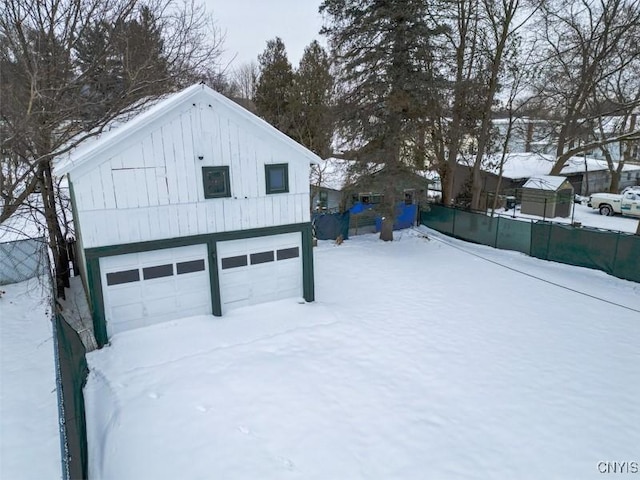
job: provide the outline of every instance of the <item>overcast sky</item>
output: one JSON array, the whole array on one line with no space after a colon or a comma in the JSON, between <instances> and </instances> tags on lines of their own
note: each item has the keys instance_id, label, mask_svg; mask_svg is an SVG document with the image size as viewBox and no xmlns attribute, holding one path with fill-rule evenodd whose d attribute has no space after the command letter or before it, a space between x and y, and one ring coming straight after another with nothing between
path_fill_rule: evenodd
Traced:
<instances>
[{"instance_id":1,"label":"overcast sky","mask_svg":"<svg viewBox=\"0 0 640 480\"><path fill-rule=\"evenodd\" d=\"M296 67L305 48L313 39L319 40L322 45L327 45L323 37L319 36L322 20L318 10L321 0L203 0L207 6L208 11L213 14L221 31L226 33L224 60L228 62L236 55L232 67L247 63L253 60L257 61L257 56L265 50L267 40L280 36L284 42L290 62Z\"/></svg>"}]
</instances>

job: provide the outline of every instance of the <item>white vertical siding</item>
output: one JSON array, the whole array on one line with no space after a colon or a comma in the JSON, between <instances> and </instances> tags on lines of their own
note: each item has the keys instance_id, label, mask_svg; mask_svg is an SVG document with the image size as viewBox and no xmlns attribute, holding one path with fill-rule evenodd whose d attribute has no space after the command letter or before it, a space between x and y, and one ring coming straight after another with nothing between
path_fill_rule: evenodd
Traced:
<instances>
[{"instance_id":1,"label":"white vertical siding","mask_svg":"<svg viewBox=\"0 0 640 480\"><path fill-rule=\"evenodd\" d=\"M178 112L148 126L135 140L124 144L120 150L112 149L110 157L93 169L74 177L74 188L85 248L184 236L298 223L309 221L309 185L307 160L285 142L254 126L248 120L223 109L217 111L206 103ZM204 199L202 180L202 166L229 166L231 198ZM266 195L264 164L287 163L289 167L289 194Z\"/></svg>"}]
</instances>

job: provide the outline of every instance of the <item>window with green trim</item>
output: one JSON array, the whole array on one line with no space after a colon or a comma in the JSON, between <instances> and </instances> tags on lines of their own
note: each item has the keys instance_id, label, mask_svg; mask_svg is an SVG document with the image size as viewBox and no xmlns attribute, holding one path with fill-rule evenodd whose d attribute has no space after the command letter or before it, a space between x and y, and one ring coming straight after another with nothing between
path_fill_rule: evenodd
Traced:
<instances>
[{"instance_id":1,"label":"window with green trim","mask_svg":"<svg viewBox=\"0 0 640 480\"><path fill-rule=\"evenodd\" d=\"M218 166L216 167L202 167L203 179L204 195L205 199L214 198L231 197L230 189L229 166Z\"/></svg>"},{"instance_id":2,"label":"window with green trim","mask_svg":"<svg viewBox=\"0 0 640 480\"><path fill-rule=\"evenodd\" d=\"M288 164L274 164L272 165L265 165L266 187L266 193L269 194L285 193L289 192L288 177Z\"/></svg>"}]
</instances>

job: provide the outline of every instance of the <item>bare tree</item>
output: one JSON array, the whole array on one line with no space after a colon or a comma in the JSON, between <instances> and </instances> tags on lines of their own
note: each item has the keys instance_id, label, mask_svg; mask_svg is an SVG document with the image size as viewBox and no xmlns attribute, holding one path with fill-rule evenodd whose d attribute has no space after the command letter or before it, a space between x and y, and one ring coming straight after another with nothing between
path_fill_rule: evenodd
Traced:
<instances>
[{"instance_id":1,"label":"bare tree","mask_svg":"<svg viewBox=\"0 0 640 480\"><path fill-rule=\"evenodd\" d=\"M434 90L433 95L428 98L430 114L427 118L427 126L432 161L440 175L442 183L442 202L450 205L453 201L454 183L459 155L465 140L469 139L476 125L476 120L478 92L481 87L481 65L478 54L479 44L479 4L477 0L465 0L457 1L441 0L431 4L429 8L429 19L433 27L444 26L442 40L434 51L434 62L431 68L441 73L446 80Z\"/></svg>"},{"instance_id":2,"label":"bare tree","mask_svg":"<svg viewBox=\"0 0 640 480\"><path fill-rule=\"evenodd\" d=\"M254 61L242 64L231 72L231 80L233 95L245 99L252 99L255 97L259 74L259 65Z\"/></svg>"},{"instance_id":3,"label":"bare tree","mask_svg":"<svg viewBox=\"0 0 640 480\"><path fill-rule=\"evenodd\" d=\"M523 113L528 107L531 97L526 95L531 81L531 72L527 67L536 48L535 42L526 42L526 47L518 50L517 55L511 56L505 60L505 72L503 83L507 95L501 110L506 114L506 128L502 134L498 136L499 148L499 159L497 163L498 173L496 188L491 207L492 215L496 210L498 203L509 146L516 127L516 122L523 121ZM529 123L532 119L527 119L522 126L526 130L522 133L526 136L525 143L525 150L529 152L531 137L533 130L533 124Z\"/></svg>"},{"instance_id":4,"label":"bare tree","mask_svg":"<svg viewBox=\"0 0 640 480\"><path fill-rule=\"evenodd\" d=\"M611 177L609 191L616 194L619 190L620 180L624 165L632 159L634 148L640 140L640 125L638 125L637 116L640 105L640 79L637 73L640 69L640 56L631 60L630 68L621 69L596 88L593 100L593 110L596 115L594 133L591 142L602 142L598 147L605 158ZM625 139L615 143L606 143L607 139L612 137ZM612 149L618 148L618 160L614 161ZM617 52L618 57L627 56L627 49ZM622 62L624 58L619 58L614 61Z\"/></svg>"},{"instance_id":5,"label":"bare tree","mask_svg":"<svg viewBox=\"0 0 640 480\"><path fill-rule=\"evenodd\" d=\"M34 194L39 195L39 204L46 220L49 243L54 258L58 295L62 297L69 277L63 221L58 214L56 183L52 173L53 158L74 148L89 137L97 135L115 118L138 110L153 98L199 78L217 60L221 38L204 9L192 1L162 0L115 0L108 2L100 0L5 0L0 7L0 69L2 76L0 111L2 126L1 148L10 150L9 161L2 157L2 207L0 221L10 217Z\"/></svg>"},{"instance_id":6,"label":"bare tree","mask_svg":"<svg viewBox=\"0 0 640 480\"><path fill-rule=\"evenodd\" d=\"M504 72L505 58L514 57L518 54L518 37L517 32L528 22L536 8L536 4L525 12L524 3L520 0L480 0L483 20L482 24L487 34L481 36L481 52L487 67L482 100L480 106L480 121L477 137L476 154L472 169L471 208L476 210L480 209L481 192L483 188L480 174L482 163L490 141L493 112L496 98Z\"/></svg>"},{"instance_id":7,"label":"bare tree","mask_svg":"<svg viewBox=\"0 0 640 480\"><path fill-rule=\"evenodd\" d=\"M600 113L593 110L593 100L602 90L602 86L621 73L627 71L637 74L635 61L640 54L638 39L640 35L640 0L550 0L545 2L541 11L538 34L544 44L537 68L539 79L536 95L541 103L547 106L560 123L557 139L556 162L550 173L555 175L559 174L570 157L610 143L627 140L638 136L638 131L627 132L605 138L593 138L594 120Z\"/></svg>"}]
</instances>

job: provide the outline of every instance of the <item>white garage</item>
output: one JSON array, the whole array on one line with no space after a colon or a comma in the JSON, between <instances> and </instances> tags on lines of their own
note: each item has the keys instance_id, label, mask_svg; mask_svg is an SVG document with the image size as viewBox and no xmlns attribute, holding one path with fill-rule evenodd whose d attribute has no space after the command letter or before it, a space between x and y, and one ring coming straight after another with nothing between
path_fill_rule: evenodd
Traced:
<instances>
[{"instance_id":1,"label":"white garage","mask_svg":"<svg viewBox=\"0 0 640 480\"><path fill-rule=\"evenodd\" d=\"M302 266L302 236L300 232L219 242L217 244L217 265L219 277L222 313L224 313L234 308L291 297L303 297Z\"/></svg>"},{"instance_id":2,"label":"white garage","mask_svg":"<svg viewBox=\"0 0 640 480\"><path fill-rule=\"evenodd\" d=\"M315 301L309 176L311 164L321 162L319 157L255 115L205 85L197 84L157 101L129 121L121 123L86 145L56 159L55 175L66 175L70 186L80 271L90 303L97 345L103 347L114 333L193 315L210 314L217 317L234 308L293 297Z\"/></svg>"},{"instance_id":3,"label":"white garage","mask_svg":"<svg viewBox=\"0 0 640 480\"><path fill-rule=\"evenodd\" d=\"M100 265L105 315L109 335L178 318L212 313L211 293L207 249L206 243L183 247L162 249L100 258Z\"/></svg>"}]
</instances>

